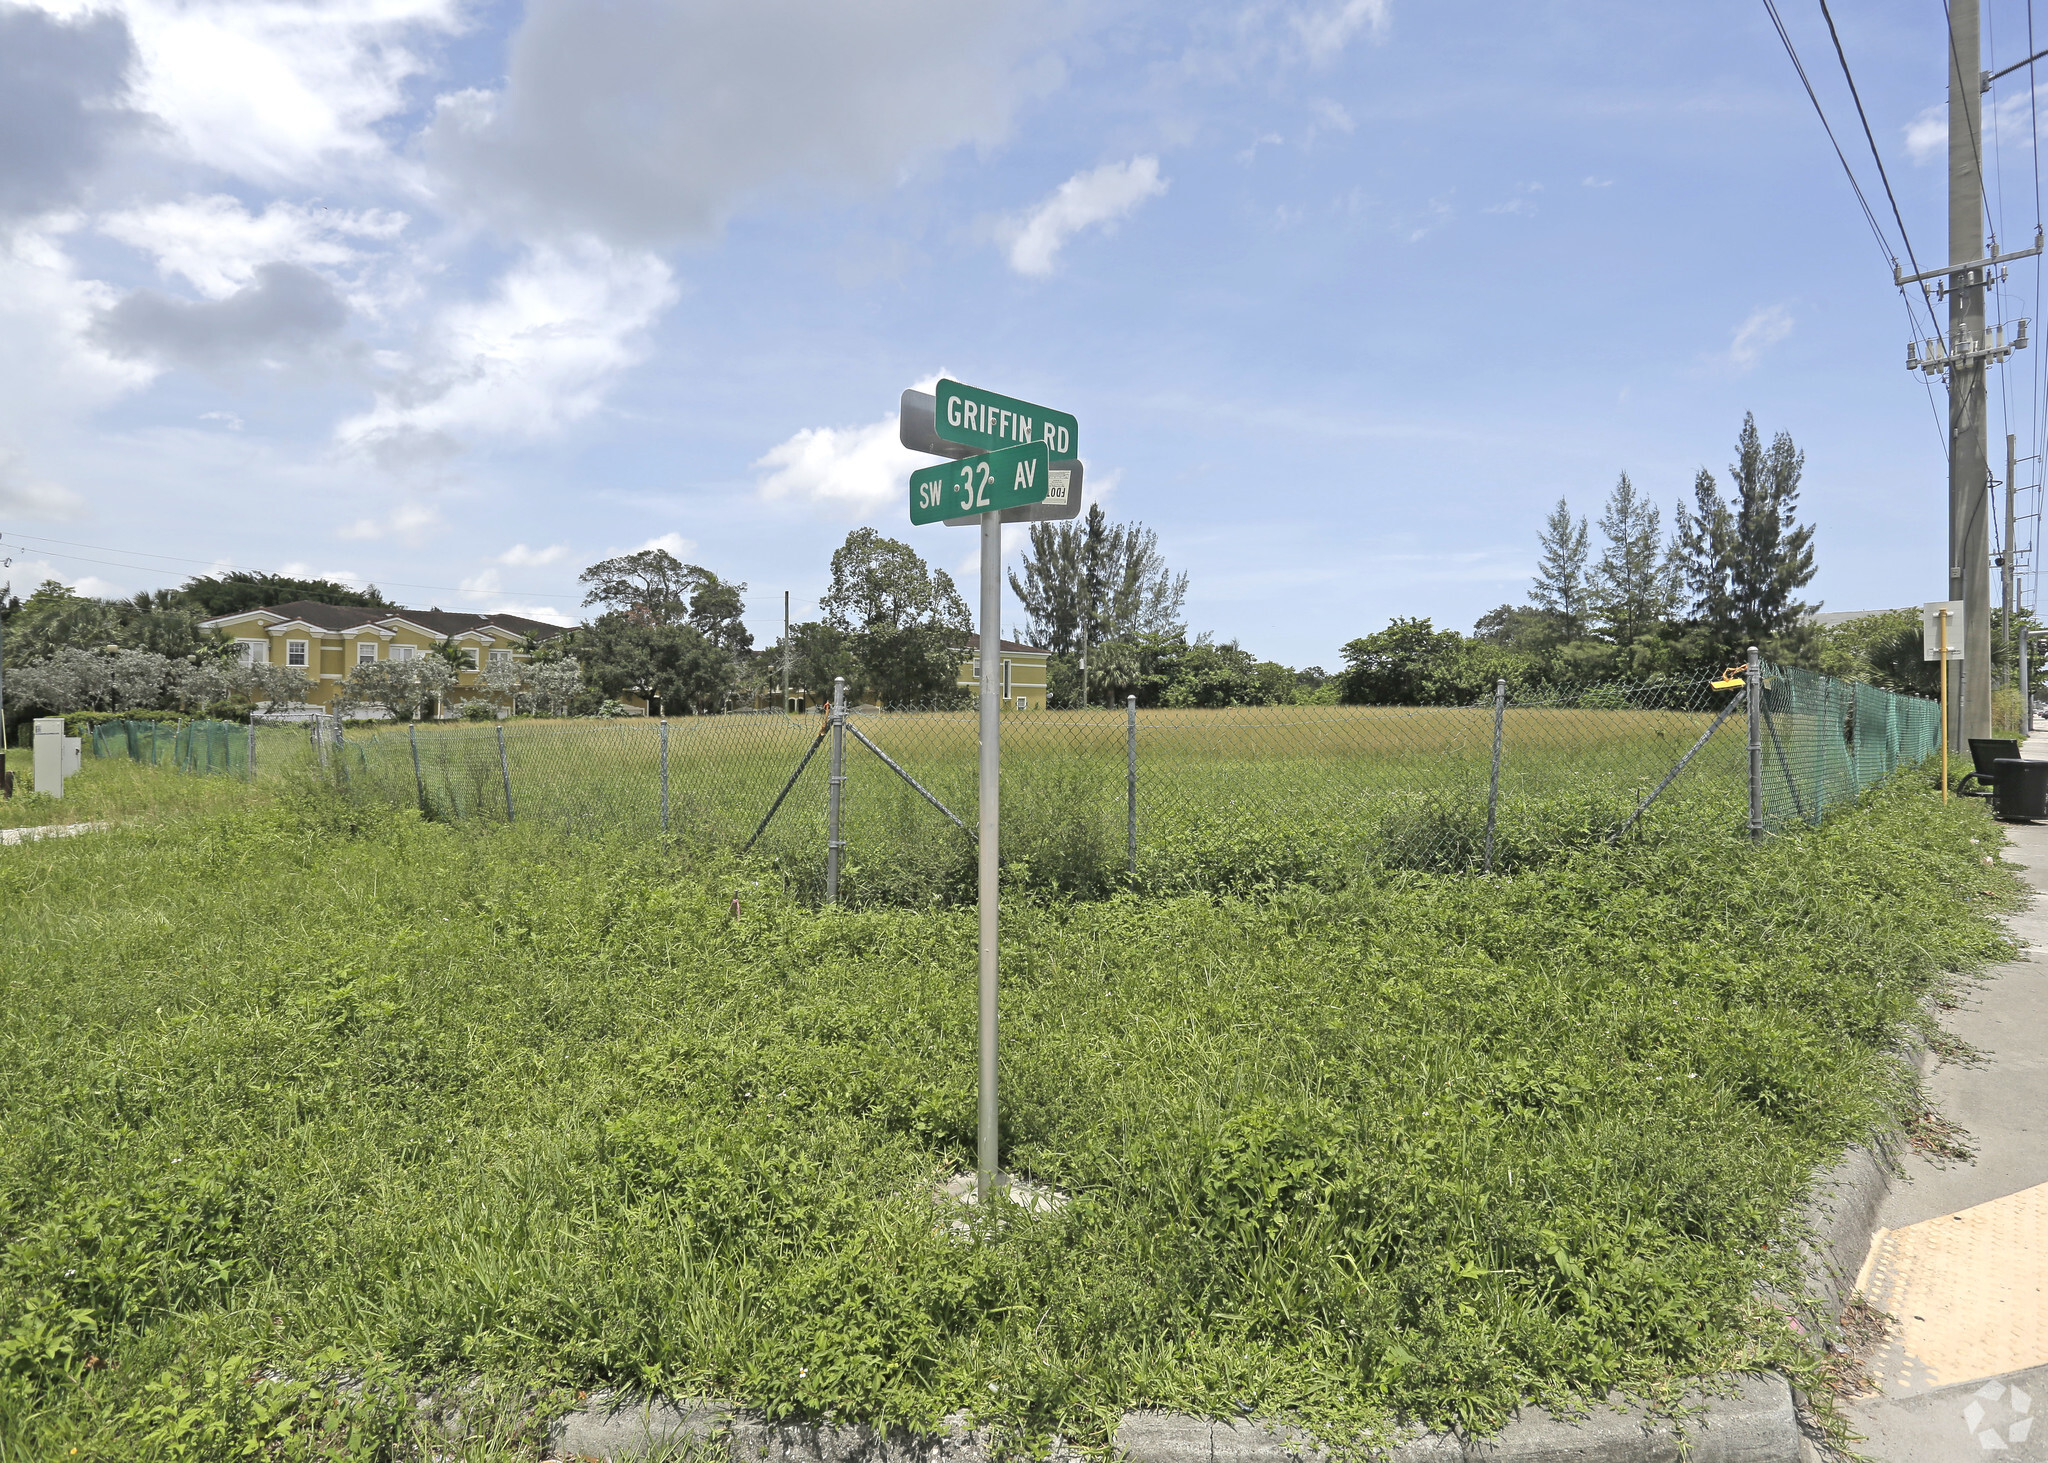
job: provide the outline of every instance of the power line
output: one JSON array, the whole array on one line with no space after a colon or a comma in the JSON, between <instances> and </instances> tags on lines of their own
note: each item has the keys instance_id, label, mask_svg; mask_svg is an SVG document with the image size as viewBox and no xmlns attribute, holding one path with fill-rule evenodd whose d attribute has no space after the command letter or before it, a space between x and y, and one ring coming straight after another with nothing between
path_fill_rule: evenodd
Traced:
<instances>
[{"instance_id":1,"label":"power line","mask_svg":"<svg viewBox=\"0 0 2048 1463\"><path fill-rule=\"evenodd\" d=\"M218 572L236 572L269 575L270 571L255 570L223 563L219 560L167 555L113 546L95 545L9 530L16 541L34 540L20 544L24 549L69 561L92 563L148 573L165 572L147 565L106 560L39 547L44 544L61 544L71 548L83 548L126 555L132 558L159 559L173 563L199 565ZM385 580L382 585L394 588L405 588L466 594L487 593L556 600L578 598L573 595L511 589L477 590L460 586L435 585Z\"/></svg>"},{"instance_id":2,"label":"power line","mask_svg":"<svg viewBox=\"0 0 2048 1463\"><path fill-rule=\"evenodd\" d=\"M1887 261L1896 268L1897 260L1865 195L1835 136L1790 35L1778 11L1774 0L1763 0L1764 6L1844 170L1871 231Z\"/></svg>"},{"instance_id":3,"label":"power line","mask_svg":"<svg viewBox=\"0 0 2048 1463\"><path fill-rule=\"evenodd\" d=\"M1819 0L1819 7L1824 19L1875 165L1899 230L1913 274L1921 273L1900 208L1887 174L1841 41L1826 0ZM1936 333L1941 329L1923 285L1922 296ZM1908 313L1912 314L1909 296Z\"/></svg>"}]
</instances>

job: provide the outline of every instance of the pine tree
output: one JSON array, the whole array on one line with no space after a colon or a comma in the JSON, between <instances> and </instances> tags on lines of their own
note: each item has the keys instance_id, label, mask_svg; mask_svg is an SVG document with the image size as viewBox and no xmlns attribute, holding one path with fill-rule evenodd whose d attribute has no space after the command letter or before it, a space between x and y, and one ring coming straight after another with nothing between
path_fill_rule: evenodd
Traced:
<instances>
[{"instance_id":1,"label":"pine tree","mask_svg":"<svg viewBox=\"0 0 2048 1463\"><path fill-rule=\"evenodd\" d=\"M1676 507L1672 564L1674 585L1694 621L1711 632L1712 654L1719 657L1735 644L1739 632L1733 608L1732 569L1736 528L1735 516L1719 492L1714 474L1702 467L1695 478L1693 510L1689 511L1682 500Z\"/></svg>"},{"instance_id":2,"label":"pine tree","mask_svg":"<svg viewBox=\"0 0 2048 1463\"><path fill-rule=\"evenodd\" d=\"M1590 603L1601 633L1618 646L1628 647L1668 617L1672 609L1671 578L1663 548L1659 507L1637 492L1625 471L1614 488L1599 523L1606 545L1590 577Z\"/></svg>"},{"instance_id":3,"label":"pine tree","mask_svg":"<svg viewBox=\"0 0 2048 1463\"><path fill-rule=\"evenodd\" d=\"M1738 461L1729 469L1736 492L1734 544L1729 573L1733 627L1739 644L1760 644L1792 631L1814 607L1793 597L1814 578L1813 526L1797 523L1797 496L1805 458L1788 433L1778 432L1765 450L1751 414L1747 414L1738 441Z\"/></svg>"},{"instance_id":4,"label":"pine tree","mask_svg":"<svg viewBox=\"0 0 2048 1463\"><path fill-rule=\"evenodd\" d=\"M1584 516L1574 522L1565 500L1561 497L1539 536L1541 554L1531 596L1536 607L1550 615L1561 637L1568 641L1580 638L1585 631L1590 586L1587 579L1588 531Z\"/></svg>"}]
</instances>

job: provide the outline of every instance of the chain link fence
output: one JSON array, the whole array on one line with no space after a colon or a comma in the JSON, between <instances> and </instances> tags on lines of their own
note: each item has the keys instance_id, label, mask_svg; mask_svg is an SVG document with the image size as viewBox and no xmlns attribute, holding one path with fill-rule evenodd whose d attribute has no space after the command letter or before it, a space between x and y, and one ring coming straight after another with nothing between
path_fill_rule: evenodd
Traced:
<instances>
[{"instance_id":1,"label":"chain link fence","mask_svg":"<svg viewBox=\"0 0 2048 1463\"><path fill-rule=\"evenodd\" d=\"M1706 677L1509 690L1477 705L1043 711L1004 714L1002 857L1011 886L1089 899L1128 889L1151 893L1232 892L1341 881L1365 865L1446 872L1513 871L1565 848L1621 837L1653 837L1684 820L1703 818L1738 832L1750 818L1749 716L1741 682ZM973 711L887 711L865 706L844 715L731 714L677 719L558 720L265 730L261 766L315 765L350 797L416 807L429 818L659 837L762 856L803 895L824 898L828 846L839 841L838 898L863 905L968 901L974 896L978 719ZM1939 746L1935 703L1797 670L1763 669L1759 722L1764 826L1816 820ZM164 732L139 721L96 728L93 751L197 771L246 771L255 739L202 722ZM837 830L829 806L834 767L843 768Z\"/></svg>"}]
</instances>

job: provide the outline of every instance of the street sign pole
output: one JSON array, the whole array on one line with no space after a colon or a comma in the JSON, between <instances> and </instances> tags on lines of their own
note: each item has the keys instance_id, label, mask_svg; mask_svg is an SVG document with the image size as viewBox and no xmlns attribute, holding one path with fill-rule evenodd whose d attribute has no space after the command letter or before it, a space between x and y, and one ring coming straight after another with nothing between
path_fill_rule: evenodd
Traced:
<instances>
[{"instance_id":1,"label":"street sign pole","mask_svg":"<svg viewBox=\"0 0 2048 1463\"><path fill-rule=\"evenodd\" d=\"M1003 522L1070 518L1078 512L1081 486L1077 421L1069 414L942 379L933 393L903 392L898 439L908 448L953 460L913 472L909 481L911 523L980 523L978 846L978 1076L975 1200L985 1214L1002 1184L998 1119L1000 699Z\"/></svg>"},{"instance_id":2,"label":"street sign pole","mask_svg":"<svg viewBox=\"0 0 2048 1463\"><path fill-rule=\"evenodd\" d=\"M997 1094L998 999L1000 704L996 668L1000 663L1002 532L999 512L984 513L980 529L979 822L978 873L979 927L978 952L979 1054L977 1178L977 1204L987 1214L1000 1173Z\"/></svg>"}]
</instances>

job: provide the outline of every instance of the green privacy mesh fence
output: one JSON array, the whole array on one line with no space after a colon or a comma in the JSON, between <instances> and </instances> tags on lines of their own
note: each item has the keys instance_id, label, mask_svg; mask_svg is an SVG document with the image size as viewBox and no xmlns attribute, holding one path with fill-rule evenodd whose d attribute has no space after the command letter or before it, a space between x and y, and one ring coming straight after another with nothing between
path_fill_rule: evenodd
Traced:
<instances>
[{"instance_id":1,"label":"green privacy mesh fence","mask_svg":"<svg viewBox=\"0 0 2048 1463\"><path fill-rule=\"evenodd\" d=\"M1763 794L1767 823L1775 827L1791 818L1816 823L1831 809L1853 800L1862 789L1938 752L1941 716L1936 701L1897 694L1803 670L1773 668L1766 672L1762 705L1765 724Z\"/></svg>"},{"instance_id":2,"label":"green privacy mesh fence","mask_svg":"<svg viewBox=\"0 0 2048 1463\"><path fill-rule=\"evenodd\" d=\"M1098 897L1124 887L1159 892L1221 891L1338 880L1365 864L1439 871L1512 870L1561 849L1617 836L1650 837L1688 817L1739 830L1749 819L1748 716L1704 677L1522 689L1471 706L1090 710L1010 713L1003 718L1003 861L1012 883L1074 897ZM822 891L835 739L842 765L840 898L856 902L923 902L972 897L976 787L975 713L861 709L836 734L828 717L740 714L670 720L541 720L313 730L318 763L349 796L417 807L429 818L670 836L721 849L753 848L806 892ZM1764 807L1767 826L1818 818L1937 748L1938 716L1934 703L1804 672L1768 669L1763 679Z\"/></svg>"},{"instance_id":3,"label":"green privacy mesh fence","mask_svg":"<svg viewBox=\"0 0 2048 1463\"><path fill-rule=\"evenodd\" d=\"M214 720L197 720L171 723L136 719L95 724L90 730L90 749L96 757L121 757L192 773L250 776L253 740L247 725Z\"/></svg>"}]
</instances>

